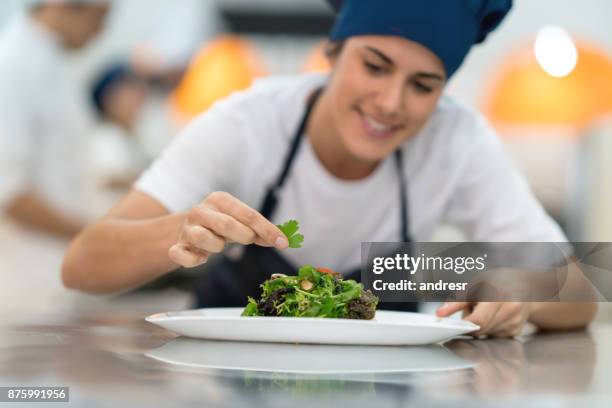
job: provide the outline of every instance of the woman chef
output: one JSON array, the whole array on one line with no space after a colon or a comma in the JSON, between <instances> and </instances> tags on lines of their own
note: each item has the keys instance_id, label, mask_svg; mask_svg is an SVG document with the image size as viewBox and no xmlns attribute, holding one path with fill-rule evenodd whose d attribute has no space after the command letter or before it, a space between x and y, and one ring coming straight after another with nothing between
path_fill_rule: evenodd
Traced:
<instances>
[{"instance_id":1,"label":"woman chef","mask_svg":"<svg viewBox=\"0 0 612 408\"><path fill-rule=\"evenodd\" d=\"M298 266L307 263L327 267L359 280L360 242L427 241L438 224L449 223L459 226L472 241L565 241L564 235L536 201L523 180L505 156L497 138L481 115L444 94L445 84L458 69L473 44L481 42L499 24L511 7L511 0L348 0L333 3L338 11L328 50L332 73L263 80L246 91L232 95L195 119L136 183L135 188L102 219L82 232L71 245L62 270L65 285L88 292L107 293L136 287L180 267L193 267L204 263L215 253L222 258L198 282L196 292L199 306L243 306L248 295L257 294L259 284L273 273L295 274ZM527 319L547 329L583 326L589 322L596 308L591 304L482 303L470 304L458 302L444 305L436 312L442 317L464 309L464 318L482 326L478 334L516 336ZM275 224L291 219L299 219L306 240L303 248L284 251L289 243Z\"/></svg>"}]
</instances>

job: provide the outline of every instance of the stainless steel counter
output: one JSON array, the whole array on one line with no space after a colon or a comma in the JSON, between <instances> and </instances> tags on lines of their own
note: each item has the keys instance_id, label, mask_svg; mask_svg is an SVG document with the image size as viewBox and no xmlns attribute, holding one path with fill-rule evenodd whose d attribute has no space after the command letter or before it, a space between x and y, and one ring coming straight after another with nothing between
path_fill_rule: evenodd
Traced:
<instances>
[{"instance_id":1,"label":"stainless steel counter","mask_svg":"<svg viewBox=\"0 0 612 408\"><path fill-rule=\"evenodd\" d=\"M128 313L110 309L78 312L70 316L40 315L21 318L18 322L0 324L0 386L70 386L70 403L54 403L54 406L206 406L256 407L265 406L293 407L302 406L366 407L433 406L519 406L523 407L574 406L612 406L612 325L594 325L588 331L543 334L517 339L455 339L438 346L395 348L360 347L336 349L327 346L286 345L214 342L179 338L142 320L144 313ZM410 357L406 372L385 373L370 372L361 364L374 356L390 358L397 354ZM27 407L27 403L15 403L10 406Z\"/></svg>"}]
</instances>

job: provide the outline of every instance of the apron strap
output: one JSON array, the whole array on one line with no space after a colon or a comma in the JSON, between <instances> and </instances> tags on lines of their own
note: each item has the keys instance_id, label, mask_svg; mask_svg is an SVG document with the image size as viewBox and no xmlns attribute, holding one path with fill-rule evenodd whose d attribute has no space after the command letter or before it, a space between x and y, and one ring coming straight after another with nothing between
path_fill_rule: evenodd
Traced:
<instances>
[{"instance_id":1,"label":"apron strap","mask_svg":"<svg viewBox=\"0 0 612 408\"><path fill-rule=\"evenodd\" d=\"M403 153L400 146L395 152L395 159L397 171L398 172L400 196L401 212L401 241L409 243L413 241L410 236L409 217L409 204L407 186L407 181L404 173L403 158Z\"/></svg>"},{"instance_id":2,"label":"apron strap","mask_svg":"<svg viewBox=\"0 0 612 408\"><path fill-rule=\"evenodd\" d=\"M290 148L285 158L282 170L274 184L267 190L260 212L265 218L270 218L276 207L278 199L277 198L277 193L285 182L298 151L302 137L312 110L321 93L322 89L318 88L311 96L309 100L299 126L293 136Z\"/></svg>"},{"instance_id":3,"label":"apron strap","mask_svg":"<svg viewBox=\"0 0 612 408\"><path fill-rule=\"evenodd\" d=\"M293 136L290 148L285 158L282 170L274 184L267 190L260 212L265 218L270 219L278 203L277 193L284 184L288 176L290 170L298 151L302 137L312 110L322 91L320 87L312 95L307 105L299 126ZM409 231L409 204L406 178L404 173L403 158L401 147L394 152L399 181L401 211L401 238L402 242L412 242Z\"/></svg>"}]
</instances>

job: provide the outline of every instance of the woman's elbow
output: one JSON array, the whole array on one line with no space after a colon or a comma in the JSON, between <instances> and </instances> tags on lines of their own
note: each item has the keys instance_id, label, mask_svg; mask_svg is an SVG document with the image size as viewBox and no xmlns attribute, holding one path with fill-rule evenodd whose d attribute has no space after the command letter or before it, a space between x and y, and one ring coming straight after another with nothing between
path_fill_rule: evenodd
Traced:
<instances>
[{"instance_id":1,"label":"woman's elbow","mask_svg":"<svg viewBox=\"0 0 612 408\"><path fill-rule=\"evenodd\" d=\"M78 260L78 240L81 235L77 235L73 240L65 253L61 268L61 279L65 288L72 289L81 290L81 279L79 274L80 268Z\"/></svg>"},{"instance_id":2,"label":"woman's elbow","mask_svg":"<svg viewBox=\"0 0 612 408\"><path fill-rule=\"evenodd\" d=\"M86 277L88 272L81 269L77 266L71 264L71 260L67 259L62 267L61 274L61 279L64 287L68 289L75 290L85 293L98 295L111 294L119 292L113 288L103 285L96 281Z\"/></svg>"},{"instance_id":3,"label":"woman's elbow","mask_svg":"<svg viewBox=\"0 0 612 408\"><path fill-rule=\"evenodd\" d=\"M581 330L586 328L594 319L597 313L598 309L598 303L594 302L586 302L584 303L577 303L575 304L578 310L578 311L574 317L569 319L561 329L570 330Z\"/></svg>"},{"instance_id":4,"label":"woman's elbow","mask_svg":"<svg viewBox=\"0 0 612 408\"><path fill-rule=\"evenodd\" d=\"M67 255L64 260L61 270L61 279L64 287L68 289L76 290L88 293L95 293L95 291L92 291L83 278L84 274L82 272L80 267L76 263L74 259L71 259L71 255Z\"/></svg>"},{"instance_id":5,"label":"woman's elbow","mask_svg":"<svg viewBox=\"0 0 612 408\"><path fill-rule=\"evenodd\" d=\"M598 303L596 302L583 303L582 306L584 308L582 321L578 323L579 328L583 328L589 325L595 318L597 314L598 310Z\"/></svg>"},{"instance_id":6,"label":"woman's elbow","mask_svg":"<svg viewBox=\"0 0 612 408\"><path fill-rule=\"evenodd\" d=\"M567 328L577 330L586 328L590 323L594 320L598 310L598 302L584 302L580 303L573 303L577 311L574 317L567 322Z\"/></svg>"},{"instance_id":7,"label":"woman's elbow","mask_svg":"<svg viewBox=\"0 0 612 408\"><path fill-rule=\"evenodd\" d=\"M76 265L73 259L72 260L70 255L66 255L61 270L61 279L63 284L65 288L70 289L77 290L85 292L89 292L84 284L82 277L82 274L79 273L80 268Z\"/></svg>"},{"instance_id":8,"label":"woman's elbow","mask_svg":"<svg viewBox=\"0 0 612 408\"><path fill-rule=\"evenodd\" d=\"M64 258L61 269L61 281L66 288L92 294L108 294L114 291L110 288L106 287L100 283L96 277L95 271L91 270L91 264L87 259L87 255L83 253L82 245L80 241L83 233L80 233L73 241L67 251Z\"/></svg>"},{"instance_id":9,"label":"woman's elbow","mask_svg":"<svg viewBox=\"0 0 612 408\"><path fill-rule=\"evenodd\" d=\"M566 330L578 330L586 328L594 319L597 313L598 307L598 303L594 302L587 302L577 303L571 302L567 303L541 302L535 302L532 309L535 313L531 316L530 321L536 325L541 330L547 331Z\"/></svg>"}]
</instances>

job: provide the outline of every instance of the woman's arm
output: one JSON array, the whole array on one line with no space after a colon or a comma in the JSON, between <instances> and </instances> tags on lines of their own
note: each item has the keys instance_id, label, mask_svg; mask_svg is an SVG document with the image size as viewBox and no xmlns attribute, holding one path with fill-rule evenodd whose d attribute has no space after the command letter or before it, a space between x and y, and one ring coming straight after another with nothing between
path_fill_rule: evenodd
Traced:
<instances>
[{"instance_id":1,"label":"woman's arm","mask_svg":"<svg viewBox=\"0 0 612 408\"><path fill-rule=\"evenodd\" d=\"M85 229L72 243L65 258L62 273L64 284L68 287L92 293L109 293L137 287L180 266L192 267L205 263L210 255L222 252L226 243L233 242L247 245L252 243L284 249L288 246L287 238L277 227L255 210L226 192L213 192L186 214L170 214L162 205L144 193L133 190L100 221Z\"/></svg>"},{"instance_id":2,"label":"woman's arm","mask_svg":"<svg viewBox=\"0 0 612 408\"><path fill-rule=\"evenodd\" d=\"M533 323L539 328L543 330L565 330L582 328L586 326L593 320L598 308L597 303L593 302L532 302L529 321Z\"/></svg>"},{"instance_id":3,"label":"woman's arm","mask_svg":"<svg viewBox=\"0 0 612 408\"><path fill-rule=\"evenodd\" d=\"M583 328L591 322L597 310L597 303L591 302L462 302L447 302L437 310L436 314L441 317L445 317L462 310L464 319L480 326L480 330L470 333L475 336L486 335L498 337L511 337L520 335L525 321L530 321L542 330L566 330Z\"/></svg>"},{"instance_id":4,"label":"woman's arm","mask_svg":"<svg viewBox=\"0 0 612 408\"><path fill-rule=\"evenodd\" d=\"M521 174L513 167L495 133L483 119L468 134L473 140L469 153L457 151L457 157L465 156L456 172L460 177L446 216L446 221L461 228L471 242L565 242L566 238L559 227L546 213L534 196ZM482 327L476 335L485 334L504 336L518 335L524 323L529 320L543 330L560 330L584 327L593 319L597 309L596 298L580 271L570 275L578 279L569 279L560 293L558 302L481 302L475 303L451 302L438 310L438 316L446 316L464 309L464 318Z\"/></svg>"},{"instance_id":5,"label":"woman's arm","mask_svg":"<svg viewBox=\"0 0 612 408\"><path fill-rule=\"evenodd\" d=\"M65 257L62 269L62 279L66 287L92 293L112 293L140 286L177 268L168 256L168 249L176 243L185 218L184 214L170 214L162 205L145 193L132 190L125 198L113 207L105 217L82 231L71 244Z\"/></svg>"},{"instance_id":6,"label":"woman's arm","mask_svg":"<svg viewBox=\"0 0 612 408\"><path fill-rule=\"evenodd\" d=\"M563 285L559 291L559 296L560 302L531 302L530 307L529 320L541 329L546 330L558 330L582 328L592 321L598 309L597 296L592 284L578 265L576 259L572 257L568 261L566 278Z\"/></svg>"},{"instance_id":7,"label":"woman's arm","mask_svg":"<svg viewBox=\"0 0 612 408\"><path fill-rule=\"evenodd\" d=\"M246 211L246 218L235 222L230 219L244 215L243 205L214 190L234 189L243 182L247 159L255 154L249 149L252 135L252 119L261 120L261 98L258 92L229 98L218 106L197 117L166 147L164 151L142 175L136 184L137 190L133 190L102 219L84 230L73 242L64 261L62 275L65 286L95 293L110 293L137 287L181 266L190 267L206 262L208 255L219 252L227 241L249 244L253 242L273 246L277 238L287 241L281 231L254 210ZM171 214L193 206L189 213ZM163 198L163 205L151 197ZM256 143L269 143L257 137Z\"/></svg>"},{"instance_id":8,"label":"woman's arm","mask_svg":"<svg viewBox=\"0 0 612 408\"><path fill-rule=\"evenodd\" d=\"M443 305L437 312L438 316L448 316L463 309L463 318L482 327L473 335L491 335L501 337L509 337L519 335L525 322L529 321L542 330L567 330L583 328L593 320L598 309L597 296L591 284L577 265L574 259L570 259L567 265L567 272L565 281L558 294L559 301L539 302L450 302Z\"/></svg>"},{"instance_id":9,"label":"woman's arm","mask_svg":"<svg viewBox=\"0 0 612 408\"><path fill-rule=\"evenodd\" d=\"M33 192L27 192L17 197L8 203L6 210L8 217L17 222L23 225L58 236L69 238L73 238L82 228L82 224L75 219L70 219L61 214L47 204L43 199Z\"/></svg>"}]
</instances>

